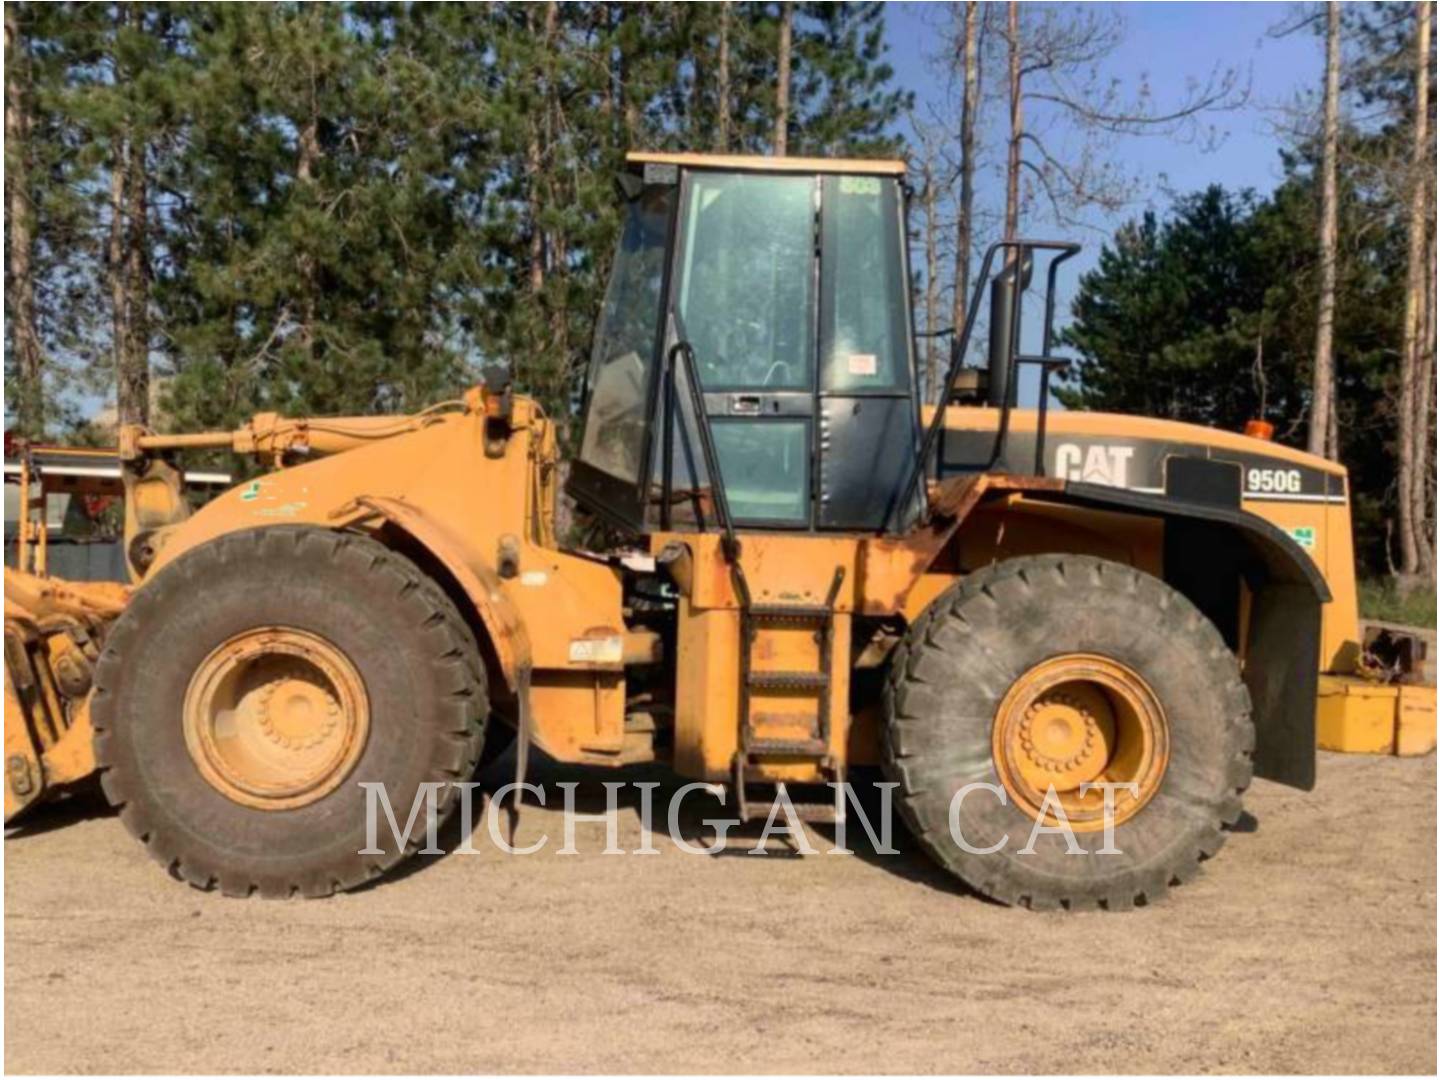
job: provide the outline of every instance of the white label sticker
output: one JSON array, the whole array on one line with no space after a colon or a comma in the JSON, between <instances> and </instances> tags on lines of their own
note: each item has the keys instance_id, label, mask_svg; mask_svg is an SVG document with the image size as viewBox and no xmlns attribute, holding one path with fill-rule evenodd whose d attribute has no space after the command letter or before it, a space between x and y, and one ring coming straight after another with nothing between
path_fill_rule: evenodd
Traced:
<instances>
[{"instance_id":1,"label":"white label sticker","mask_svg":"<svg viewBox=\"0 0 1440 1080\"><path fill-rule=\"evenodd\" d=\"M592 638L572 639L569 646L569 659L571 663L612 664L621 663L623 658L623 641L619 635L600 638Z\"/></svg>"},{"instance_id":2,"label":"white label sticker","mask_svg":"<svg viewBox=\"0 0 1440 1080\"><path fill-rule=\"evenodd\" d=\"M878 369L878 362L876 354L863 354L857 353L848 355L847 368L849 375L864 376L876 376Z\"/></svg>"},{"instance_id":3,"label":"white label sticker","mask_svg":"<svg viewBox=\"0 0 1440 1080\"><path fill-rule=\"evenodd\" d=\"M881 183L878 177L860 176L841 176L839 181L841 195L878 195L881 190Z\"/></svg>"},{"instance_id":4,"label":"white label sticker","mask_svg":"<svg viewBox=\"0 0 1440 1080\"><path fill-rule=\"evenodd\" d=\"M534 587L546 585L548 579L548 574L544 571L532 571L524 571L520 577L520 584L524 586Z\"/></svg>"}]
</instances>

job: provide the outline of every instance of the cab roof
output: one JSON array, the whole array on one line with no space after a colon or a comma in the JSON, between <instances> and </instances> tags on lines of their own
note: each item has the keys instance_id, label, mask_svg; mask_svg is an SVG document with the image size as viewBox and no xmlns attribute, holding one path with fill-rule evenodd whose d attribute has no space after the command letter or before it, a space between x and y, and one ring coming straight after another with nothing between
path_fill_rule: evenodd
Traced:
<instances>
[{"instance_id":1,"label":"cab roof","mask_svg":"<svg viewBox=\"0 0 1440 1080\"><path fill-rule=\"evenodd\" d=\"M821 173L865 175L903 176L906 170L905 162L899 160L793 157L776 157L756 155L732 155L633 151L626 154L626 162L633 165L662 164L691 168L730 171Z\"/></svg>"}]
</instances>

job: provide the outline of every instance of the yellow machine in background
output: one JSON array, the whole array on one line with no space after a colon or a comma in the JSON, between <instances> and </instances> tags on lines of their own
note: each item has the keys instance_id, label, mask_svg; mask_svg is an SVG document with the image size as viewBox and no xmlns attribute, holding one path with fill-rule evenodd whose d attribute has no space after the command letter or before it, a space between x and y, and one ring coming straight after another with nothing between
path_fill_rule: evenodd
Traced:
<instances>
[{"instance_id":1,"label":"yellow machine in background","mask_svg":"<svg viewBox=\"0 0 1440 1080\"><path fill-rule=\"evenodd\" d=\"M1263 441L1162 420L1046 411L1056 269L1075 246L1022 241L992 247L953 352L945 410L920 406L909 304L902 163L635 154L618 182L626 219L589 367L579 454L562 463L553 422L500 374L456 400L413 416L297 419L264 414L234 432L169 435L123 431L127 559L136 586L81 679L6 711L6 738L32 763L45 757L36 724L89 718L104 791L154 856L192 883L236 894L322 895L367 881L412 852L420 839L365 851L363 784L383 784L402 815L425 784L467 780L499 727L555 759L606 767L664 760L683 776L724 785L740 817L776 786L843 782L856 765L879 765L897 785L896 805L921 844L944 868L1008 904L1124 907L1160 897L1219 847L1253 773L1304 789L1314 784L1317 695L1348 697L1320 708L1320 738L1391 701L1397 751L1424 745L1403 663L1383 672L1358 635L1346 476L1338 465ZM191 512L174 452L199 448L249 454L273 469ZM1096 785L1114 787L1110 814L1123 855L1077 861L1048 833L1026 859L992 841L1063 819L1081 834L1103 828L1107 797ZM561 472L571 498L629 542L605 553L571 549L555 531ZM1040 351L1025 353L1024 295L1047 259ZM963 366L985 287L991 287L989 367ZM1027 365L1041 371L1040 410L1017 409L1015 385ZM15 645L33 671L46 665L37 630ZM998 797L954 800L977 781Z\"/></svg>"},{"instance_id":2,"label":"yellow machine in background","mask_svg":"<svg viewBox=\"0 0 1440 1080\"><path fill-rule=\"evenodd\" d=\"M5 569L5 817L6 822L44 795L93 774L95 765L88 706L91 675L107 625L123 610L129 589L112 583L68 584L14 571Z\"/></svg>"}]
</instances>

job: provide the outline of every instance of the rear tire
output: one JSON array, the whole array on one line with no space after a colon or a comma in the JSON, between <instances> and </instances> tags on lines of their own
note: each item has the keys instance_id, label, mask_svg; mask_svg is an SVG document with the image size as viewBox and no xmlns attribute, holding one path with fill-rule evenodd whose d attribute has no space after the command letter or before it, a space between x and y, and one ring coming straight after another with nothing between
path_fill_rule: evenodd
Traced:
<instances>
[{"instance_id":1,"label":"rear tire","mask_svg":"<svg viewBox=\"0 0 1440 1080\"><path fill-rule=\"evenodd\" d=\"M1224 841L1222 827L1239 819L1242 793L1249 784L1254 737L1249 697L1235 660L1214 626L1188 600L1164 583L1131 567L1090 557L1050 555L1005 561L975 573L939 597L909 631L893 657L885 695L887 722L882 758L888 779L897 782L902 816L931 857L974 889L1007 905L1124 908L1162 898L1172 884L1190 879ZM1025 680L1072 655L1134 675L1158 710L1165 763L1144 801L1114 827L1116 854L1097 854L1103 832L1075 832L1085 856L1070 855L1064 835L1040 834L1031 854L1022 854L1039 816L1015 795L1014 771L1001 748L1007 705ZM960 801L959 834L973 848L987 848L1008 836L1003 848L989 855L965 851L951 834L951 799L962 786L975 782L995 785L995 790L974 790ZM1089 751L1083 749L1055 768L1071 767Z\"/></svg>"},{"instance_id":2,"label":"rear tire","mask_svg":"<svg viewBox=\"0 0 1440 1080\"><path fill-rule=\"evenodd\" d=\"M425 843L424 813L403 846L397 844L382 809L376 814L378 854L359 854L367 845L365 782L381 782L402 828L422 784L438 782L438 818L443 821L459 800L453 782L469 780L480 754L488 711L484 672L474 637L450 598L409 560L365 536L309 527L273 526L225 535L188 552L144 584L110 632L96 672L92 712L103 789L128 829L171 872L200 888L217 886L230 895L321 896L356 886L385 872ZM250 804L208 779L191 721L194 685L232 642L249 638L276 627L300 641L320 642L357 674L368 718L347 758L336 764L329 782L294 800L304 805ZM215 722L220 739L230 738L237 707ZM258 671L228 676L243 686L264 684ZM301 702L301 717L313 715L313 704ZM305 696L309 683L291 679Z\"/></svg>"}]
</instances>

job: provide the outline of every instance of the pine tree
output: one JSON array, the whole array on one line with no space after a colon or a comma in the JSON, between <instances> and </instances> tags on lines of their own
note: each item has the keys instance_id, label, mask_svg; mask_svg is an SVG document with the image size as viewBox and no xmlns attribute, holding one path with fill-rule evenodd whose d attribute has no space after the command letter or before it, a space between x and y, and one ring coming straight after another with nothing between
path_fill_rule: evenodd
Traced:
<instances>
[{"instance_id":1,"label":"pine tree","mask_svg":"<svg viewBox=\"0 0 1440 1080\"><path fill-rule=\"evenodd\" d=\"M566 426L619 225L612 182L628 149L767 151L774 129L780 4L550 3L417 5L385 2L335 5L110 3L14 9L36 27L34 121L46 134L30 140L37 324L50 386L68 362L87 374L90 391L118 395L123 419L145 419L152 366L165 425L230 426L257 410L309 413L410 410L452 394L484 365L499 361ZM875 4L796 4L789 137L797 152L894 152L890 123L904 103L883 60L882 8ZM16 387L20 349L7 351L7 382Z\"/></svg>"},{"instance_id":2,"label":"pine tree","mask_svg":"<svg viewBox=\"0 0 1440 1080\"><path fill-rule=\"evenodd\" d=\"M13 404L19 432L34 437L43 433L45 406L43 349L40 341L36 307L35 253L36 241L34 158L32 149L35 93L29 26L22 24L19 4L5 7L4 24L6 59L5 136L6 165L5 170L6 244L5 296L7 336L7 395Z\"/></svg>"}]
</instances>

